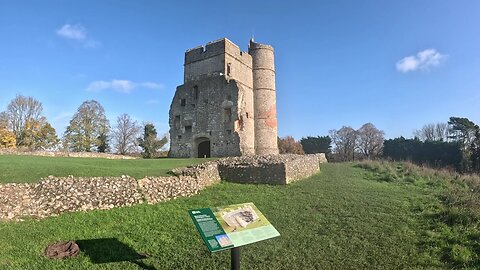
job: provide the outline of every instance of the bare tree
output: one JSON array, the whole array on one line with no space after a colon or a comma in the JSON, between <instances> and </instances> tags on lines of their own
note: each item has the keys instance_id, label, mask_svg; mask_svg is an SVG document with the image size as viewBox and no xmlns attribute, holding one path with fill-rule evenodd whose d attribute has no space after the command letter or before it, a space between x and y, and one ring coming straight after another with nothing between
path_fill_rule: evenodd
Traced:
<instances>
[{"instance_id":1,"label":"bare tree","mask_svg":"<svg viewBox=\"0 0 480 270\"><path fill-rule=\"evenodd\" d=\"M137 138L141 129L141 126L127 114L123 114L117 117L117 123L112 132L113 136L114 147L116 152L123 155L133 152L137 146Z\"/></svg>"},{"instance_id":2,"label":"bare tree","mask_svg":"<svg viewBox=\"0 0 480 270\"><path fill-rule=\"evenodd\" d=\"M358 137L357 144L358 148L363 155L368 159L376 158L380 155L383 147L384 137L384 132L378 129L371 123L365 123L361 128L357 130Z\"/></svg>"},{"instance_id":3,"label":"bare tree","mask_svg":"<svg viewBox=\"0 0 480 270\"><path fill-rule=\"evenodd\" d=\"M0 129L7 129L8 125L8 116L7 112L0 112Z\"/></svg>"},{"instance_id":4,"label":"bare tree","mask_svg":"<svg viewBox=\"0 0 480 270\"><path fill-rule=\"evenodd\" d=\"M423 126L420 130L416 130L413 132L414 136L421 140L422 141L446 141L448 137L448 124L446 123L431 123Z\"/></svg>"},{"instance_id":5,"label":"bare tree","mask_svg":"<svg viewBox=\"0 0 480 270\"><path fill-rule=\"evenodd\" d=\"M332 130L329 132L333 143L334 143L334 153L338 157L339 161L349 161L354 160L355 156L355 151L357 139L357 132L352 128L348 126L344 126L338 130Z\"/></svg>"},{"instance_id":6,"label":"bare tree","mask_svg":"<svg viewBox=\"0 0 480 270\"><path fill-rule=\"evenodd\" d=\"M30 121L40 121L42 115L43 107L41 102L37 100L32 97L27 97L20 95L18 95L8 104L6 112L8 119L8 126L11 131L15 134L17 141L17 145L22 145L23 143L22 138L26 128L26 123Z\"/></svg>"},{"instance_id":7,"label":"bare tree","mask_svg":"<svg viewBox=\"0 0 480 270\"><path fill-rule=\"evenodd\" d=\"M447 141L448 139L448 123L440 122L435 124L435 135L437 140L442 141Z\"/></svg>"}]
</instances>

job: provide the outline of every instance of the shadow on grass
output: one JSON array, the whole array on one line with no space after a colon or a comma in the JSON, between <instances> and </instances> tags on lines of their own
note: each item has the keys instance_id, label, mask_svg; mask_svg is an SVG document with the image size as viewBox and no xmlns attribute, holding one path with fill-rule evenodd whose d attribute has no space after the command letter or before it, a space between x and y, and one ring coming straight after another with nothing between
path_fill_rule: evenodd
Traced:
<instances>
[{"instance_id":1,"label":"shadow on grass","mask_svg":"<svg viewBox=\"0 0 480 270\"><path fill-rule=\"evenodd\" d=\"M97 264L119 262L127 261L137 265L138 266L143 269L152 270L157 270L152 266L147 265L140 261L142 259L147 258L147 255L136 252L134 249L115 238L104 238L100 239L96 239L76 240L76 242L79 246L81 251L87 256L89 257L92 263Z\"/></svg>"}]
</instances>

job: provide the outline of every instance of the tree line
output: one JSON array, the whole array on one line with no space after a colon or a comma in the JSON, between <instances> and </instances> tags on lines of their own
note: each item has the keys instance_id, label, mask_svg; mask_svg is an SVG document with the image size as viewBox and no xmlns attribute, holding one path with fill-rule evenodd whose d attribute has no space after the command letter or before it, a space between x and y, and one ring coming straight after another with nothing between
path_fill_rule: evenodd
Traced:
<instances>
[{"instance_id":1,"label":"tree line","mask_svg":"<svg viewBox=\"0 0 480 270\"><path fill-rule=\"evenodd\" d=\"M337 161L341 162L362 159L373 159L381 157L384 138L384 132L378 129L371 123L366 123L356 130L349 126L344 126L338 130L330 130L328 136L311 136L303 137L299 142L295 141L293 137L289 136L278 139L279 152L282 153L310 154L317 153L325 153L330 161Z\"/></svg>"},{"instance_id":2,"label":"tree line","mask_svg":"<svg viewBox=\"0 0 480 270\"><path fill-rule=\"evenodd\" d=\"M138 153L142 148L142 155L147 158L155 157L159 149L169 142L167 136L159 138L153 123L148 123L141 125L127 114L123 114L117 117L115 126L111 127L109 121L106 117L104 108L98 101L92 100L85 101L80 105L70 121L61 139L58 138L56 131L47 120L43 113L42 103L32 97L17 95L7 106L6 110L0 113L0 148L21 148L33 151L38 150L59 150L77 152L113 152L124 155Z\"/></svg>"},{"instance_id":3,"label":"tree line","mask_svg":"<svg viewBox=\"0 0 480 270\"><path fill-rule=\"evenodd\" d=\"M426 124L421 129L414 132L415 137L412 139L407 139L400 137L384 141L384 157L393 160L409 160L418 164L425 164L434 167L450 167L455 169L460 172L480 172L480 130L479 126L467 118L457 117L450 117L448 123Z\"/></svg>"},{"instance_id":4,"label":"tree line","mask_svg":"<svg viewBox=\"0 0 480 270\"><path fill-rule=\"evenodd\" d=\"M402 136L391 139L385 139L383 131L378 129L371 123L366 123L356 130L349 126L344 126L337 130L330 130L328 136L304 137L299 142L290 136L278 139L279 153L325 153L330 161L342 162L366 159L385 159L397 161L410 161L420 165L427 165L433 167L449 167L461 172L480 172L480 130L479 126L467 118L455 117L450 117L448 122L427 124L413 132L413 138L406 138Z\"/></svg>"}]
</instances>

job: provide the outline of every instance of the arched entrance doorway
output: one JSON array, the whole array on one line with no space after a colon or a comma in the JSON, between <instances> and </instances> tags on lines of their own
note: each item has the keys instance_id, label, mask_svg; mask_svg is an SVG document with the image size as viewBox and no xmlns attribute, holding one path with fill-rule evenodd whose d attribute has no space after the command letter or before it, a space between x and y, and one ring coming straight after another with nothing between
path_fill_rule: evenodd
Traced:
<instances>
[{"instance_id":1,"label":"arched entrance doorway","mask_svg":"<svg viewBox=\"0 0 480 270\"><path fill-rule=\"evenodd\" d=\"M211 157L211 153L210 140L206 139L199 142L197 147L198 153L197 157L200 158L207 158Z\"/></svg>"}]
</instances>

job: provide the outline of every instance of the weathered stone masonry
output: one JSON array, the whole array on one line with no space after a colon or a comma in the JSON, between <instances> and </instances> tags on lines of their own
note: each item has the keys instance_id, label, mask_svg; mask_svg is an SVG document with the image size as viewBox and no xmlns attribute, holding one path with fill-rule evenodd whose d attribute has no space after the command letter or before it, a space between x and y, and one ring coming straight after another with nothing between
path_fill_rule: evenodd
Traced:
<instances>
[{"instance_id":1,"label":"weathered stone masonry","mask_svg":"<svg viewBox=\"0 0 480 270\"><path fill-rule=\"evenodd\" d=\"M25 216L39 218L58 215L65 212L80 211L87 211L95 209L109 209L117 207L123 207L145 202L150 203L155 203L181 197L194 195L206 187L224 180L243 183L253 183L286 184L309 176L317 172L319 168L319 163L324 162L324 155L269 155L265 156L231 157L189 167L171 170L173 176L163 177L147 177L143 179L137 180L128 176L114 177L47 177L39 183L29 184L8 184L0 185L0 219L18 220Z\"/></svg>"},{"instance_id":2,"label":"weathered stone masonry","mask_svg":"<svg viewBox=\"0 0 480 270\"><path fill-rule=\"evenodd\" d=\"M169 155L173 157L206 157L214 156L218 157L231 156L278 154L275 85L274 52L271 46L250 41L248 52L242 52L239 47L225 38L189 50L185 53L184 76L184 84L177 87L170 109L169 118L171 145Z\"/></svg>"}]
</instances>

